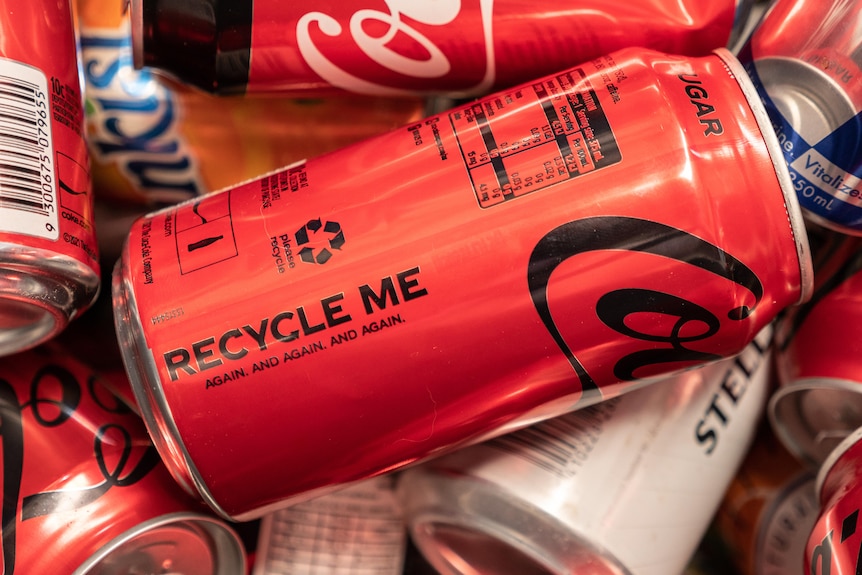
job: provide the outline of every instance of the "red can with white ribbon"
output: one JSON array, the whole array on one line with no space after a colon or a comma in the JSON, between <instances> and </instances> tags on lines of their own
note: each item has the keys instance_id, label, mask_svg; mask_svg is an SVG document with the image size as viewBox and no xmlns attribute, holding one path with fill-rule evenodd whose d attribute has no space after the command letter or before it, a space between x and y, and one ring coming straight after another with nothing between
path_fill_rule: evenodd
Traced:
<instances>
[{"instance_id":1,"label":"red can with white ribbon","mask_svg":"<svg viewBox=\"0 0 862 575\"><path fill-rule=\"evenodd\" d=\"M5 3L0 18L3 41L0 47L0 227L0 355L8 355L32 347L57 335L76 317L91 305L100 287L98 251L94 233L93 208L87 150L83 135L83 110L70 1L26 0Z\"/></svg>"},{"instance_id":2,"label":"red can with white ribbon","mask_svg":"<svg viewBox=\"0 0 862 575\"><path fill-rule=\"evenodd\" d=\"M514 0L407 0L293 1L288 5L277 0L131 0L135 65L161 68L198 87L217 92L250 91L327 92L337 90L380 95L400 95L419 92L476 95L524 82L626 47L641 46L670 53L702 56L717 48L730 45L745 25L753 0L640 0L608 4L599 0L583 0L573 3Z\"/></svg>"},{"instance_id":3,"label":"red can with white ribbon","mask_svg":"<svg viewBox=\"0 0 862 575\"><path fill-rule=\"evenodd\" d=\"M123 575L133 573L180 573L191 575L236 575L245 572L245 552L234 531L176 485L152 446L140 417L105 385L97 374L59 349L44 346L9 357L0 369L0 419L2 423L2 552L2 572L8 575Z\"/></svg>"},{"instance_id":4,"label":"red can with white ribbon","mask_svg":"<svg viewBox=\"0 0 862 575\"><path fill-rule=\"evenodd\" d=\"M671 373L737 354L785 308L810 296L810 257L800 214L764 110L739 64L726 49L700 59L629 49L482 99L223 192L150 214L133 225L114 275L115 320L126 366L149 430L175 478L225 516L245 520L306 497L617 395Z\"/></svg>"}]
</instances>

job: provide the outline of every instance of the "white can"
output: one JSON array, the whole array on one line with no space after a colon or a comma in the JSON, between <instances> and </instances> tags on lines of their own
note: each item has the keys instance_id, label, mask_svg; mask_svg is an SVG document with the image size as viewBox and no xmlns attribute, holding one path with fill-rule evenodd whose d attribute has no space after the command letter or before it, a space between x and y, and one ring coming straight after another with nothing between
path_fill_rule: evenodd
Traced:
<instances>
[{"instance_id":1,"label":"white can","mask_svg":"<svg viewBox=\"0 0 862 575\"><path fill-rule=\"evenodd\" d=\"M514 574L665 575L682 572L695 551L753 439L767 396L772 329L768 327L737 357L682 374L631 393L456 452L408 470L400 476L397 491L412 538L428 561L444 574Z\"/></svg>"}]
</instances>

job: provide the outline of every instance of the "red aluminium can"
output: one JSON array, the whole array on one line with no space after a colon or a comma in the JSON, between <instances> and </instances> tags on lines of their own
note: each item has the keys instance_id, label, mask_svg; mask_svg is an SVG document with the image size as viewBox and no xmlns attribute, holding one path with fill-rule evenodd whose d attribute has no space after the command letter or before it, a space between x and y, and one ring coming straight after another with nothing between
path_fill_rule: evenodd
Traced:
<instances>
[{"instance_id":1,"label":"red aluminium can","mask_svg":"<svg viewBox=\"0 0 862 575\"><path fill-rule=\"evenodd\" d=\"M754 0L632 0L611 4L598 0L560 3L517 0L386 0L294 1L288 4L273 0L131 0L135 65L159 68L208 91L225 92L247 91L327 92L337 90L379 95L402 95L408 93L448 93L473 96L524 82L625 47L641 46L670 53L704 55L716 48L730 46L746 22Z\"/></svg>"},{"instance_id":2,"label":"red aluminium can","mask_svg":"<svg viewBox=\"0 0 862 575\"><path fill-rule=\"evenodd\" d=\"M831 232L836 239L826 241L816 253L814 267L816 280L811 301L791 310L781 319L777 333L776 358L776 371L780 385L769 401L768 414L778 437L797 458L814 468L818 468L834 448L846 437L862 425L862 323L862 239Z\"/></svg>"},{"instance_id":3,"label":"red aluminium can","mask_svg":"<svg viewBox=\"0 0 862 575\"><path fill-rule=\"evenodd\" d=\"M630 48L468 104L237 187L145 216L134 224L114 273L115 320L126 367L152 437L178 481L227 517L249 519L293 501L614 396L672 372L736 354L784 308L807 298L811 281L807 238L763 109L738 63L726 50L699 59Z\"/></svg>"},{"instance_id":4,"label":"red aluminium can","mask_svg":"<svg viewBox=\"0 0 862 575\"><path fill-rule=\"evenodd\" d=\"M856 0L775 0L738 54L760 93L779 138L801 206L810 221L843 233L862 236L862 4Z\"/></svg>"},{"instance_id":5,"label":"red aluminium can","mask_svg":"<svg viewBox=\"0 0 862 575\"><path fill-rule=\"evenodd\" d=\"M740 575L798 575L808 538L821 509L815 493L815 471L804 466L782 446L771 430L768 421L764 420L753 443L734 479L727 488L721 505L714 519L715 530L728 557L732 560Z\"/></svg>"},{"instance_id":6,"label":"red aluminium can","mask_svg":"<svg viewBox=\"0 0 862 575\"><path fill-rule=\"evenodd\" d=\"M5 3L0 18L0 34L3 40L0 50L0 138L0 355L7 355L36 345L56 335L93 302L99 290L100 281L97 247L94 235L87 150L82 134L83 116L72 15L69 1L28 0Z\"/></svg>"},{"instance_id":7,"label":"red aluminium can","mask_svg":"<svg viewBox=\"0 0 862 575\"><path fill-rule=\"evenodd\" d=\"M846 575L859 573L862 568L862 525L859 520L862 507L862 484L858 481L862 473L862 428L853 432L831 452L820 469L817 478L817 490L821 507L819 518L810 534L806 548L803 573L814 575Z\"/></svg>"},{"instance_id":8,"label":"red aluminium can","mask_svg":"<svg viewBox=\"0 0 862 575\"><path fill-rule=\"evenodd\" d=\"M238 575L245 571L245 555L240 541L232 529L178 487L159 458L138 415L103 383L98 375L57 348L42 346L7 359L0 370L0 417L2 421L2 555L2 572L7 575L126 575L132 573L182 573L186 575Z\"/></svg>"}]
</instances>

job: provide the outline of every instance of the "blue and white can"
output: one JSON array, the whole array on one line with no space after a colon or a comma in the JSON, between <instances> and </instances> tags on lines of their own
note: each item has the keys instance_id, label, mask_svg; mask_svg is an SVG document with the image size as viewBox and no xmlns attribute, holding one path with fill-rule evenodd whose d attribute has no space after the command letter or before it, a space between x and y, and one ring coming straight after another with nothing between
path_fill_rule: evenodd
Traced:
<instances>
[{"instance_id":1,"label":"blue and white can","mask_svg":"<svg viewBox=\"0 0 862 575\"><path fill-rule=\"evenodd\" d=\"M739 58L761 94L786 159L798 198L807 218L814 223L847 234L862 235L862 4L855 0L776 0L764 15L740 50Z\"/></svg>"}]
</instances>

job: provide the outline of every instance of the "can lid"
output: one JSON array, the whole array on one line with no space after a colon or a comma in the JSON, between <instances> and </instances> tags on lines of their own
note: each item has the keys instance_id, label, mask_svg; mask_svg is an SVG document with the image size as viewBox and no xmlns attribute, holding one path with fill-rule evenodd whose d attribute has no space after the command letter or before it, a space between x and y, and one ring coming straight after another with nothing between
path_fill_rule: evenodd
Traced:
<instances>
[{"instance_id":1,"label":"can lid","mask_svg":"<svg viewBox=\"0 0 862 575\"><path fill-rule=\"evenodd\" d=\"M400 476L397 491L413 541L430 564L443 574L492 573L500 575L559 575L588 572L592 575L630 575L629 571L610 554L543 510L478 479L447 473L436 474L431 467L421 466L406 471Z\"/></svg>"},{"instance_id":2,"label":"can lid","mask_svg":"<svg viewBox=\"0 0 862 575\"><path fill-rule=\"evenodd\" d=\"M66 328L70 321L91 305L98 295L100 287L100 279L97 272L70 258L59 258L53 253L3 243L0 247L0 356L10 355L33 347L54 337Z\"/></svg>"},{"instance_id":3,"label":"can lid","mask_svg":"<svg viewBox=\"0 0 862 575\"><path fill-rule=\"evenodd\" d=\"M190 513L177 513L159 517L143 523L113 539L74 571L73 575L120 575L157 573L191 575L236 575L246 571L246 559L243 545L236 533L225 524L207 516Z\"/></svg>"},{"instance_id":4,"label":"can lid","mask_svg":"<svg viewBox=\"0 0 862 575\"><path fill-rule=\"evenodd\" d=\"M773 429L787 449L796 457L811 466L819 467L842 441L862 425L862 383L838 379L824 378L810 378L798 380L778 388L770 399L768 406L768 416Z\"/></svg>"},{"instance_id":5,"label":"can lid","mask_svg":"<svg viewBox=\"0 0 862 575\"><path fill-rule=\"evenodd\" d=\"M723 60L728 71L736 80L751 109L762 135L784 198L786 213L796 246L800 275L800 294L798 303L803 303L809 300L813 291L813 264L802 210L790 176L789 170L771 121L766 109L755 86L740 62L729 50L721 48L713 52Z\"/></svg>"},{"instance_id":6,"label":"can lid","mask_svg":"<svg viewBox=\"0 0 862 575\"><path fill-rule=\"evenodd\" d=\"M151 66L175 76L179 80L210 92L229 93L240 93L245 90L250 70L252 15L252 0L130 0L129 6L134 64L136 68Z\"/></svg>"}]
</instances>

